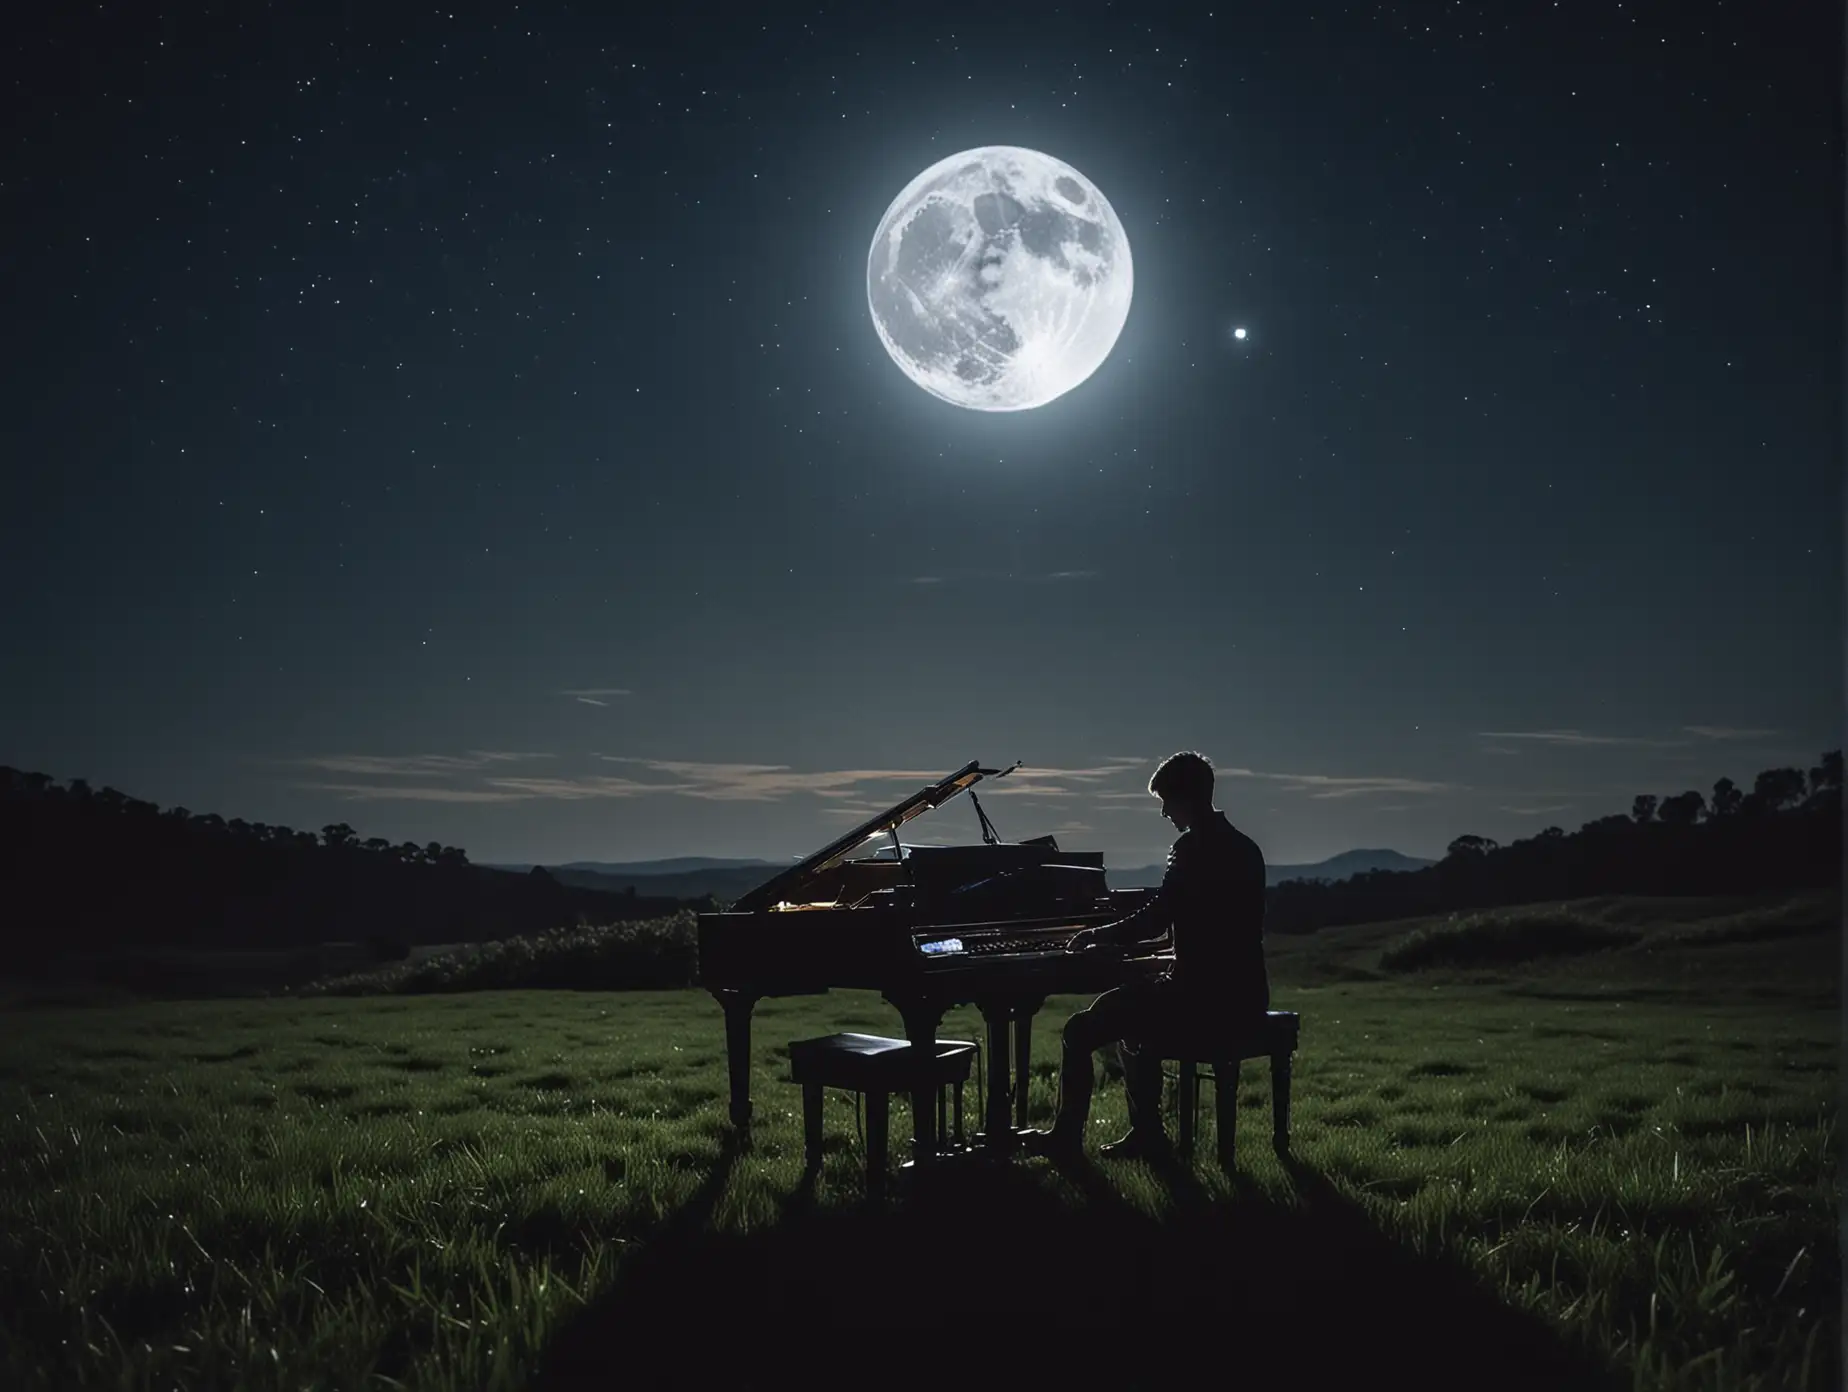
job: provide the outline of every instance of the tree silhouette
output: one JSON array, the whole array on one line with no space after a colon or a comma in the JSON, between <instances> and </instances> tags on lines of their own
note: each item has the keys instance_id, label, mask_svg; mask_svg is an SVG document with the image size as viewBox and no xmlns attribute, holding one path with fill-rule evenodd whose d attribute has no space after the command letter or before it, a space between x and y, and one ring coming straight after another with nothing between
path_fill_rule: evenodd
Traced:
<instances>
[{"instance_id":1,"label":"tree silhouette","mask_svg":"<svg viewBox=\"0 0 1848 1392\"><path fill-rule=\"evenodd\" d=\"M1730 778L1722 777L1714 784L1710 815L1715 818L1723 818L1735 815L1740 811L1743 803L1743 795Z\"/></svg>"},{"instance_id":2,"label":"tree silhouette","mask_svg":"<svg viewBox=\"0 0 1848 1392\"><path fill-rule=\"evenodd\" d=\"M1633 802L1632 819L1639 824L1647 823L1653 820L1657 814L1658 800L1656 796L1651 794L1637 795Z\"/></svg>"},{"instance_id":3,"label":"tree silhouette","mask_svg":"<svg viewBox=\"0 0 1848 1392\"><path fill-rule=\"evenodd\" d=\"M1482 856L1498 848L1499 843L1492 839L1473 835L1464 835L1456 838L1447 846L1446 857L1460 859Z\"/></svg>"},{"instance_id":4,"label":"tree silhouette","mask_svg":"<svg viewBox=\"0 0 1848 1392\"><path fill-rule=\"evenodd\" d=\"M1819 764L1809 771L1808 794L1805 800L1805 808L1822 809L1832 804L1839 807L1842 795L1842 751L1836 750L1824 754Z\"/></svg>"},{"instance_id":5,"label":"tree silhouette","mask_svg":"<svg viewBox=\"0 0 1848 1392\"><path fill-rule=\"evenodd\" d=\"M1697 822L1705 810L1705 799L1699 791L1691 790L1664 799L1660 805L1658 815L1662 823L1674 826L1691 826Z\"/></svg>"},{"instance_id":6,"label":"tree silhouette","mask_svg":"<svg viewBox=\"0 0 1848 1392\"><path fill-rule=\"evenodd\" d=\"M1765 811L1781 811L1799 804L1804 800L1806 789L1805 776L1801 770L1787 767L1762 770L1755 779L1753 795Z\"/></svg>"},{"instance_id":7,"label":"tree silhouette","mask_svg":"<svg viewBox=\"0 0 1848 1392\"><path fill-rule=\"evenodd\" d=\"M322 830L323 843L330 849L351 849L357 845L357 835L353 828L344 823L327 825Z\"/></svg>"}]
</instances>

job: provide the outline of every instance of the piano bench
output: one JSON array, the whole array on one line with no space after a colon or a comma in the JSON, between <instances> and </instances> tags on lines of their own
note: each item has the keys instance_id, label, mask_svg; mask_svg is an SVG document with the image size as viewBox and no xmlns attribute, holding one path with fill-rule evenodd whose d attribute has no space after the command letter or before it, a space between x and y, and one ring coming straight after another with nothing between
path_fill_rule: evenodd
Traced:
<instances>
[{"instance_id":1,"label":"piano bench","mask_svg":"<svg viewBox=\"0 0 1848 1392\"><path fill-rule=\"evenodd\" d=\"M822 1142L823 1088L833 1087L865 1094L868 1187L873 1190L883 1183L887 1166L889 1103L891 1093L935 1092L937 1102L939 1139L949 1134L946 1089L954 1093L954 1137L959 1146L963 1140L963 1089L980 1048L973 1042L938 1039L934 1059L921 1059L907 1040L851 1033L790 1042L791 1081L803 1086L805 1161L809 1173L820 1171Z\"/></svg>"},{"instance_id":2,"label":"piano bench","mask_svg":"<svg viewBox=\"0 0 1848 1392\"><path fill-rule=\"evenodd\" d=\"M1214 1086L1218 1161L1229 1172L1234 1166L1238 1074L1243 1059L1269 1057L1272 1081L1273 1144L1278 1154L1288 1153L1289 1103L1292 1056L1298 1040L1300 1020L1296 1012L1268 1011L1263 1023L1248 1033L1222 1039L1177 1032L1146 1036L1133 1042L1165 1061L1173 1058L1179 1064L1176 1095L1178 1131L1177 1148L1184 1157L1192 1154L1198 1118L1198 1068L1208 1066Z\"/></svg>"}]
</instances>

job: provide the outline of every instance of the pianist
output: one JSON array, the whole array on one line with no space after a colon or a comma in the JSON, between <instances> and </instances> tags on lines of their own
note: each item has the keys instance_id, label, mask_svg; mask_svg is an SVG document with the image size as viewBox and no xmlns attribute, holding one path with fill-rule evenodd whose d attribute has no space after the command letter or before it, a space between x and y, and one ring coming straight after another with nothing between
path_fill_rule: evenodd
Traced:
<instances>
[{"instance_id":1,"label":"pianist","mask_svg":"<svg viewBox=\"0 0 1848 1392\"><path fill-rule=\"evenodd\" d=\"M1158 894L1135 914L1078 935L1071 951L1108 952L1171 935L1174 965L1163 977L1110 990L1069 1020L1064 1030L1058 1108L1051 1130L1026 1132L1027 1146L1036 1153L1071 1158L1081 1150L1094 1083L1092 1053L1113 1042L1119 1046L1132 1129L1123 1139L1102 1147L1102 1154L1159 1159L1170 1153L1160 1114L1162 1075L1160 1059L1137 1045L1138 1033L1159 1026L1164 1033L1195 1028L1214 1033L1237 1028L1241 1019L1260 1019L1270 1003L1262 945L1266 871L1261 850L1213 805L1213 769L1203 754L1182 751L1159 765L1147 787L1178 832Z\"/></svg>"}]
</instances>

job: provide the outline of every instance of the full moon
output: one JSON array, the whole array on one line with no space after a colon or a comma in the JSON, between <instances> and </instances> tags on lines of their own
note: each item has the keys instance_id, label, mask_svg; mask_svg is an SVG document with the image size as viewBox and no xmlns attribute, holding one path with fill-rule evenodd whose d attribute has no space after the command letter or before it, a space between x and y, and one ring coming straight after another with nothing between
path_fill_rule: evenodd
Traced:
<instances>
[{"instance_id":1,"label":"full moon","mask_svg":"<svg viewBox=\"0 0 1848 1392\"><path fill-rule=\"evenodd\" d=\"M1086 381L1108 357L1126 321L1134 288L1130 249L1118 216L1102 193L1078 170L1049 155L1021 147L988 146L953 154L918 174L890 204L878 226L867 258L867 294L872 321L889 355L914 383L949 403L974 410L1011 411L1042 406Z\"/></svg>"}]
</instances>

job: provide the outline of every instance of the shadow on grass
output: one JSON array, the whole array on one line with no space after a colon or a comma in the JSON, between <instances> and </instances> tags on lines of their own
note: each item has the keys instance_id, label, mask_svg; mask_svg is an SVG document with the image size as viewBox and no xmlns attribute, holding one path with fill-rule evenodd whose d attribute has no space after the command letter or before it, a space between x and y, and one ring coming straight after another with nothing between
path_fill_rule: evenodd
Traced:
<instances>
[{"instance_id":1,"label":"shadow on grass","mask_svg":"<svg viewBox=\"0 0 1848 1392\"><path fill-rule=\"evenodd\" d=\"M910 1183L898 1201L839 1209L814 1206L806 1191L793 1196L781 1222L761 1231L717 1234L679 1220L627 1262L615 1285L557 1338L533 1387L547 1392L612 1386L770 1388L824 1368L845 1378L876 1370L881 1386L995 1385L1024 1377L1139 1390L1205 1374L1211 1383L1274 1376L1297 1388L1405 1385L1434 1389L1593 1389L1617 1386L1594 1358L1570 1347L1539 1321L1506 1307L1454 1264L1415 1255L1386 1239L1356 1206L1312 1168L1288 1161L1297 1203L1280 1205L1241 1182L1230 1200L1214 1200L1184 1171L1157 1173L1175 1201L1160 1221L1126 1204L1103 1173L1085 1162L1064 1171L1080 1198L1064 1199L1026 1166L954 1170Z\"/></svg>"}]
</instances>

